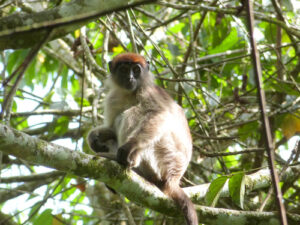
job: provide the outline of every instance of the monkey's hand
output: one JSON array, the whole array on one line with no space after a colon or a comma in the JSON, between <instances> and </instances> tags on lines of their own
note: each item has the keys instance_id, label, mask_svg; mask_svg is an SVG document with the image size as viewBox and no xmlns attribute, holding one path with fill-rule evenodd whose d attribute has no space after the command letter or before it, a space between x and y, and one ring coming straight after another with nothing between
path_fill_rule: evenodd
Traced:
<instances>
[{"instance_id":1,"label":"monkey's hand","mask_svg":"<svg viewBox=\"0 0 300 225\"><path fill-rule=\"evenodd\" d=\"M108 147L106 142L109 140L116 140L116 136L113 130L109 128L96 128L92 130L91 130L88 135L87 138L88 143L91 149L96 152L107 152L109 151L109 147Z\"/></svg>"},{"instance_id":2,"label":"monkey's hand","mask_svg":"<svg viewBox=\"0 0 300 225\"><path fill-rule=\"evenodd\" d=\"M136 141L132 139L123 145L119 147L117 154L117 162L127 167L131 168L136 166L138 153L139 152L138 150Z\"/></svg>"}]
</instances>

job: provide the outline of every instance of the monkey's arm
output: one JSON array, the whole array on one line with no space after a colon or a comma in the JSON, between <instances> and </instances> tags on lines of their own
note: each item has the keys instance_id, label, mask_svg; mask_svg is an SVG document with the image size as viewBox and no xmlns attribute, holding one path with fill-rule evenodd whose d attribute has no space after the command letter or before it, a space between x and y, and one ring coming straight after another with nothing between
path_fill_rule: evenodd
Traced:
<instances>
[{"instance_id":1,"label":"monkey's arm","mask_svg":"<svg viewBox=\"0 0 300 225\"><path fill-rule=\"evenodd\" d=\"M111 144L116 142L116 136L114 131L110 128L103 126L99 126L90 131L88 135L87 136L87 140L90 148L94 151L99 153L100 152L108 152L112 150L114 148L110 146Z\"/></svg>"}]
</instances>

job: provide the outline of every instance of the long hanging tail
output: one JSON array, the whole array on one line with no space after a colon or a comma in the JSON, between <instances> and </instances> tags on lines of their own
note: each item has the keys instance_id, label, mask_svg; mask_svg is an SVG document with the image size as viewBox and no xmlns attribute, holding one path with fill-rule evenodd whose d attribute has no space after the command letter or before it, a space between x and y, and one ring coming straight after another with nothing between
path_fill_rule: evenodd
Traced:
<instances>
[{"instance_id":1,"label":"long hanging tail","mask_svg":"<svg viewBox=\"0 0 300 225\"><path fill-rule=\"evenodd\" d=\"M171 198L175 201L176 204L180 209L182 211L186 221L187 225L198 225L198 219L196 211L192 202L179 185L173 184L174 185L168 184L170 185L166 184L164 187L163 191Z\"/></svg>"}]
</instances>

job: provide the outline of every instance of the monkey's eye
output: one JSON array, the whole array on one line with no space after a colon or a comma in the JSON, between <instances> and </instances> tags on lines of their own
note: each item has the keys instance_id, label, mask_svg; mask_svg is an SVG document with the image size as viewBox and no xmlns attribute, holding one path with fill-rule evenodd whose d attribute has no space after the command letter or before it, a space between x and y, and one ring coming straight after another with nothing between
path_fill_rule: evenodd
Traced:
<instances>
[{"instance_id":1,"label":"monkey's eye","mask_svg":"<svg viewBox=\"0 0 300 225\"><path fill-rule=\"evenodd\" d=\"M126 65L121 65L118 70L119 70L120 73L125 74L129 74L130 72L130 67Z\"/></svg>"},{"instance_id":2,"label":"monkey's eye","mask_svg":"<svg viewBox=\"0 0 300 225\"><path fill-rule=\"evenodd\" d=\"M135 77L141 76L140 75L141 73L141 69L139 65L134 65L132 68L133 73Z\"/></svg>"}]
</instances>

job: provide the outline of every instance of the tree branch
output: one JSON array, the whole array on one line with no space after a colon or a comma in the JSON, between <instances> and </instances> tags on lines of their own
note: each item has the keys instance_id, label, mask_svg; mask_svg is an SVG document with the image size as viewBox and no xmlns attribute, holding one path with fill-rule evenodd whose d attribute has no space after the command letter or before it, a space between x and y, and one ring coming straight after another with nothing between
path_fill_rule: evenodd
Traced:
<instances>
[{"instance_id":1,"label":"tree branch","mask_svg":"<svg viewBox=\"0 0 300 225\"><path fill-rule=\"evenodd\" d=\"M65 174L66 173L58 171L55 171L51 172L44 173L38 174L36 174L21 176L2 177L1 178L0 183L6 183L23 182L27 182L43 180L44 181L47 179L52 178L56 178Z\"/></svg>"},{"instance_id":2,"label":"tree branch","mask_svg":"<svg viewBox=\"0 0 300 225\"><path fill-rule=\"evenodd\" d=\"M0 203L3 203L9 200L17 197L25 193L31 193L36 189L40 187L49 183L53 182L55 179L54 177L50 177L43 180L39 180L26 183L19 186L15 188L11 189L5 189L0 191Z\"/></svg>"},{"instance_id":3,"label":"tree branch","mask_svg":"<svg viewBox=\"0 0 300 225\"><path fill-rule=\"evenodd\" d=\"M18 225L18 223L17 223L13 220L13 216L8 215L1 212L0 213L0 225L4 224L7 225Z\"/></svg>"},{"instance_id":4,"label":"tree branch","mask_svg":"<svg viewBox=\"0 0 300 225\"><path fill-rule=\"evenodd\" d=\"M145 206L166 214L175 216L179 213L172 201L165 196L160 190L146 181L131 170L125 170L116 162L93 156L77 151L73 151L67 148L32 137L24 133L0 124L0 150L6 153L23 159L27 161L66 172L74 174L78 176L96 179L105 183L131 200Z\"/></svg>"},{"instance_id":5,"label":"tree branch","mask_svg":"<svg viewBox=\"0 0 300 225\"><path fill-rule=\"evenodd\" d=\"M196 5L178 4L172 3L165 1L158 1L158 4L164 6L169 7L180 10L187 10L204 11L208 11L225 14L234 15L238 15L245 17L247 13L243 12L239 13L239 9L225 8L220 8L211 6L207 6L199 4L200 5L194 4ZM254 16L258 19L264 21L274 24L275 24L281 27L285 30L290 34L295 36L299 38L300 34L299 30L295 28L290 26L283 22L275 19L264 14L259 12L254 12Z\"/></svg>"},{"instance_id":6,"label":"tree branch","mask_svg":"<svg viewBox=\"0 0 300 225\"><path fill-rule=\"evenodd\" d=\"M59 110L55 109L47 109L45 110L36 111L28 112L19 112L15 113L13 111L11 115L13 117L25 117L39 115L49 115L47 114L53 115L70 116L78 116L80 113L80 109ZM90 112L90 114L92 110L92 106L87 106L82 109L82 112L85 113Z\"/></svg>"},{"instance_id":7,"label":"tree branch","mask_svg":"<svg viewBox=\"0 0 300 225\"><path fill-rule=\"evenodd\" d=\"M34 163L77 175L82 177L86 177L102 181L134 202L171 216L176 216L180 215L178 210L170 199L169 199L157 188L143 179L134 172L130 170L124 170L120 165L115 162L76 151L35 138L4 125L0 125L0 150L4 152ZM242 221L240 224L251 224L263 221L267 224L271 221L276 220L277 216L274 212L251 212L234 210L220 209L202 206L196 206L202 223L211 223L219 220ZM247 177L248 182L246 186L251 190L265 187L270 185L270 175L268 170L263 170ZM185 192L194 200L200 202L205 195L209 184L205 184L188 188L184 188ZM290 175L282 178L287 179L291 176L293 177L299 175L300 168L296 167L285 172ZM288 224L295 225L300 223L300 216L294 215L290 215ZM221 196L228 196L228 187L225 186Z\"/></svg>"},{"instance_id":8,"label":"tree branch","mask_svg":"<svg viewBox=\"0 0 300 225\"><path fill-rule=\"evenodd\" d=\"M254 38L254 18L252 4L254 3L250 0L247 0L247 8L249 36L251 47L251 52L255 77L256 81L258 97L260 108L261 118L263 125L263 129L266 148L266 151L268 155L268 161L269 167L271 174L273 186L276 194L276 201L282 225L287 225L286 211L283 203L283 199L281 191L279 184L279 178L275 166L275 161L274 148L272 138L271 130L268 117L266 111L266 100L264 90L262 86L263 81L262 80L262 74L259 56L259 53L256 46L256 42Z\"/></svg>"},{"instance_id":9,"label":"tree branch","mask_svg":"<svg viewBox=\"0 0 300 225\"><path fill-rule=\"evenodd\" d=\"M0 50L8 49L27 48L33 45L41 40L49 28L55 28L51 36L51 40L65 35L79 28L92 20L115 11L118 11L130 8L139 5L155 1L151 0L122 0L116 1L94 0L73 0L72 2L63 4L58 7L40 12L28 14L17 13L4 18L0 19Z\"/></svg>"}]
</instances>

